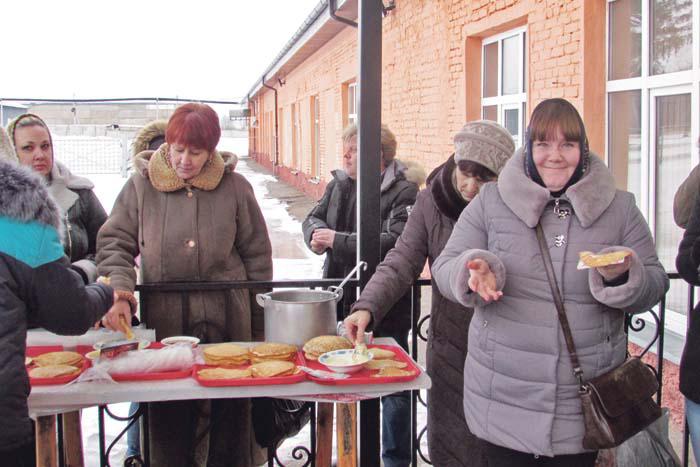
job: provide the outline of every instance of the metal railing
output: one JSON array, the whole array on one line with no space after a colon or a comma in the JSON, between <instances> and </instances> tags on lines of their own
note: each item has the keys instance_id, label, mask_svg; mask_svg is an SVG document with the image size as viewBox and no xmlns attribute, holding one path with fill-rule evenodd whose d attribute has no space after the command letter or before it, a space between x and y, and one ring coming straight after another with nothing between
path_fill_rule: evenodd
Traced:
<instances>
[{"instance_id":1,"label":"metal railing","mask_svg":"<svg viewBox=\"0 0 700 467\"><path fill-rule=\"evenodd\" d=\"M338 284L341 279L319 279L312 280L242 281L220 282L194 282L143 284L137 287L142 299L141 317L143 321L148 322L148 310L144 305L147 301L142 298L149 293L175 293L181 295L183 305L188 302L188 294L201 291L226 293L234 289L309 288L325 287ZM649 321L654 324L655 328L651 338L643 349L641 357L655 347L657 357L655 365L656 374L660 388L656 396L657 401L660 405L663 391L664 347L665 341L663 332L666 316L666 297L658 305L649 310L651 321L643 319L638 315L627 315L625 322L626 333L638 333L645 329ZM142 408L131 417L116 417L104 407L100 407L99 427L101 466L109 466L108 456L113 447L126 432L126 427L110 445L106 446L104 428L104 415L131 423L141 419L144 442L142 448L145 460L148 461L148 444L147 411ZM427 426L417 427L417 413L419 404L427 408L427 404L420 391L412 391L411 404L412 422L412 465L417 466L419 459L426 464L431 464L428 454L420 447L427 431ZM294 460L305 460L304 466L315 465L316 447L316 409L315 404L308 403L297 410L309 410L310 422L309 446L296 446L292 450ZM427 341L427 328L431 316L427 314L417 322L412 319L412 336L410 354L415 360L419 359L419 340ZM420 289L431 285L430 279L420 279L412 287L412 315L417 312L420 317ZM285 467L277 454L277 443L268 447L268 465ZM682 453L683 466L688 466L689 462L688 432L687 423L684 430ZM688 320L694 306L694 288L688 285ZM670 280L681 280L677 273L669 273ZM349 281L345 288L357 287L357 281ZM379 440L369 440L375 443ZM360 438L364 435L359 433Z\"/></svg>"}]
</instances>

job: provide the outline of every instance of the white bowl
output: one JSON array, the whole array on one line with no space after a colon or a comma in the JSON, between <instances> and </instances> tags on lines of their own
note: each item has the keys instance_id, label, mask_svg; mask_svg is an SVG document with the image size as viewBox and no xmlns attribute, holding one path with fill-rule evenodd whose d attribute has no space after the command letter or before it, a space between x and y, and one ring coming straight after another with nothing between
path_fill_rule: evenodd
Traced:
<instances>
[{"instance_id":1,"label":"white bowl","mask_svg":"<svg viewBox=\"0 0 700 467\"><path fill-rule=\"evenodd\" d=\"M354 356L354 349L343 349L325 353L318 357L318 361L332 371L340 373L354 373L362 369L364 364L372 360L373 356L369 354L365 356Z\"/></svg>"},{"instance_id":2,"label":"white bowl","mask_svg":"<svg viewBox=\"0 0 700 467\"><path fill-rule=\"evenodd\" d=\"M189 336L172 336L162 339L161 342L162 344L167 346L174 345L189 345L194 348L200 343L200 339L195 337Z\"/></svg>"}]
</instances>

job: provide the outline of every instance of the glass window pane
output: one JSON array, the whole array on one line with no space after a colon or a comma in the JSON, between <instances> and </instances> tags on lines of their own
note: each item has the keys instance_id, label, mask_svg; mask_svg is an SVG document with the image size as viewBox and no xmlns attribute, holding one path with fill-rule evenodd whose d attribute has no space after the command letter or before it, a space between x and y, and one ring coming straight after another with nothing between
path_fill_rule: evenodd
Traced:
<instances>
[{"instance_id":1,"label":"glass window pane","mask_svg":"<svg viewBox=\"0 0 700 467\"><path fill-rule=\"evenodd\" d=\"M482 109L482 118L485 120L498 121L498 110L497 106L484 106Z\"/></svg>"},{"instance_id":2,"label":"glass window pane","mask_svg":"<svg viewBox=\"0 0 700 467\"><path fill-rule=\"evenodd\" d=\"M526 57L525 51L527 50L527 34L525 31L522 35L522 52L523 58L522 81L522 85L521 92L525 93L527 84L527 71L528 61ZM525 126L522 127L525 128Z\"/></svg>"},{"instance_id":3,"label":"glass window pane","mask_svg":"<svg viewBox=\"0 0 700 467\"><path fill-rule=\"evenodd\" d=\"M494 42L486 45L483 48L483 97L492 97L498 95L498 42Z\"/></svg>"},{"instance_id":4,"label":"glass window pane","mask_svg":"<svg viewBox=\"0 0 700 467\"><path fill-rule=\"evenodd\" d=\"M655 122L656 132L655 152L656 156L656 184L655 237L658 255L666 270L675 270L675 259L683 231L675 223L672 215L673 195L691 170L691 153L693 145L691 139L691 94L656 97L656 118ZM672 310L682 313L686 313L687 288L679 281L674 280L667 298L667 306Z\"/></svg>"},{"instance_id":5,"label":"glass window pane","mask_svg":"<svg viewBox=\"0 0 700 467\"><path fill-rule=\"evenodd\" d=\"M634 194L639 206L641 194L641 92L637 90L609 93L608 144L609 164L615 178L617 186Z\"/></svg>"},{"instance_id":6,"label":"glass window pane","mask_svg":"<svg viewBox=\"0 0 700 467\"><path fill-rule=\"evenodd\" d=\"M504 112L504 127L509 131L512 136L516 137L519 133L519 109L505 109Z\"/></svg>"},{"instance_id":7,"label":"glass window pane","mask_svg":"<svg viewBox=\"0 0 700 467\"><path fill-rule=\"evenodd\" d=\"M650 59L651 67L650 74L654 75L659 74L688 70L692 67L692 0L653 0L651 4L651 55Z\"/></svg>"},{"instance_id":8,"label":"glass window pane","mask_svg":"<svg viewBox=\"0 0 700 467\"><path fill-rule=\"evenodd\" d=\"M519 58L522 54L520 37L517 35L502 40L502 95L515 94L520 92L519 80L520 62Z\"/></svg>"},{"instance_id":9,"label":"glass window pane","mask_svg":"<svg viewBox=\"0 0 700 467\"><path fill-rule=\"evenodd\" d=\"M348 113L351 114L356 114L356 86L355 84L351 84L348 88Z\"/></svg>"},{"instance_id":10,"label":"glass window pane","mask_svg":"<svg viewBox=\"0 0 700 467\"><path fill-rule=\"evenodd\" d=\"M642 31L641 0L618 0L609 4L609 79L611 80L637 77L641 75L641 35Z\"/></svg>"}]
</instances>

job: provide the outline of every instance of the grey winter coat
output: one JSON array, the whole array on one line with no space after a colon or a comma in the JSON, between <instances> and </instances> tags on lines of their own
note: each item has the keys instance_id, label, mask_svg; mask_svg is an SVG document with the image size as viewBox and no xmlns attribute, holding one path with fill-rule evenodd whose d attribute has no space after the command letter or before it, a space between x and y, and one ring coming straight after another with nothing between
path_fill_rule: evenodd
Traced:
<instances>
[{"instance_id":1,"label":"grey winter coat","mask_svg":"<svg viewBox=\"0 0 700 467\"><path fill-rule=\"evenodd\" d=\"M95 260L97 235L99 230L107 218L107 214L93 191L94 185L90 180L72 174L68 168L59 162L55 161L52 167L48 190L60 208L64 227L64 250L72 264L72 268L81 275L85 283L94 282L97 278L97 271Z\"/></svg>"},{"instance_id":2,"label":"grey winter coat","mask_svg":"<svg viewBox=\"0 0 700 467\"><path fill-rule=\"evenodd\" d=\"M548 283L534 228L540 221L545 233L585 378L592 378L613 369L625 359L624 312L635 313L646 311L659 301L670 285L657 256L650 232L630 193L616 190L612 176L601 160L591 154L589 168L581 180L567 189L557 209L548 190L532 181L525 173L523 152L519 150L504 168L497 183L488 183L463 212L447 245L433 267L434 278L445 296L466 306L475 306L475 313L469 328L469 344L464 373L464 411L469 427L476 436L494 444L527 453L549 456L584 452L582 441L584 427L576 382ZM632 251L628 280L620 286L606 286L597 270L577 270L578 252L586 250L596 252L623 248ZM469 292L467 262L476 258L487 260L504 295L499 301L486 304L475 294Z\"/></svg>"},{"instance_id":3,"label":"grey winter coat","mask_svg":"<svg viewBox=\"0 0 700 467\"><path fill-rule=\"evenodd\" d=\"M433 281L427 356L427 369L433 384L428 393L428 440L429 456L433 465L444 467L470 466L475 467L486 465L479 441L469 432L462 409L463 383L463 365L467 353L468 329L474 310L445 299ZM372 312L374 322L381 324L388 314L403 314L407 322L410 308L392 310L393 304L408 291L423 270L427 258L430 267L443 249L449 238L455 223L467 203L456 190L452 182L452 175L456 166L452 157L448 161L434 170L428 180L427 188L419 193L406 225L394 248L387 255L366 286L352 310L365 309Z\"/></svg>"},{"instance_id":4,"label":"grey winter coat","mask_svg":"<svg viewBox=\"0 0 700 467\"><path fill-rule=\"evenodd\" d=\"M332 248L327 250L323 273L323 278L341 278L348 274L355 265L356 261L357 236L356 231L356 183L343 170L332 171L334 178L328 185L322 198L303 222L303 233L305 242L309 248L313 232L319 228L328 228L336 231L335 240ZM425 179L423 169L415 164L405 164L395 159L385 171L380 190L380 217L382 223L380 233L380 245L382 257L393 248L406 223L410 207L414 204L419 186ZM390 316L386 319L379 330L381 335L405 335L411 327L411 321L399 313ZM337 319L342 320L347 314L355 298L354 290L347 293L339 306ZM395 307L411 309L410 293L402 297Z\"/></svg>"},{"instance_id":5,"label":"grey winter coat","mask_svg":"<svg viewBox=\"0 0 700 467\"><path fill-rule=\"evenodd\" d=\"M79 276L68 269L60 239L61 223L59 211L41 179L29 169L10 164L0 157L0 419L2 423L0 434L0 453L27 445L33 438L33 427L28 415L27 400L30 391L29 380L24 362L28 321L59 334L83 334L112 306L113 296L111 287L100 284L84 286Z\"/></svg>"}]
</instances>

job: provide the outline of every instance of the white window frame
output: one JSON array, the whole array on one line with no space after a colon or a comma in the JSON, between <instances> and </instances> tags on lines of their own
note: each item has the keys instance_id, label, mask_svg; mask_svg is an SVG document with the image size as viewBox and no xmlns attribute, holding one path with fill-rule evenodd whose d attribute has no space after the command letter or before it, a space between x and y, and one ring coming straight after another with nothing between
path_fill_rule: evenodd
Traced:
<instances>
[{"instance_id":1,"label":"white window frame","mask_svg":"<svg viewBox=\"0 0 700 467\"><path fill-rule=\"evenodd\" d=\"M691 152L691 168L700 162L696 144L700 133L700 6L694 0L692 8L692 66L690 70L657 75L649 75L651 26L650 21L651 9L650 0L641 0L642 27L641 42L641 73L639 77L614 80L608 80L608 72L607 65L610 59L609 43L610 39L610 6L606 7L606 34L605 43L606 65L605 75L606 83L605 115L607 130L609 123L609 93L625 91L640 91L641 107L641 149L642 159L640 169L640 187L641 199L637 200L638 205L649 225L652 235L656 235L655 225L656 199L656 153L651 141L655 141L655 125L652 117L656 118L655 101L656 97L691 93L691 140L693 144ZM687 316L666 308L666 329L685 337L687 326ZM608 131L605 132L606 161L609 165L609 150ZM646 321L654 321L651 317L641 315ZM608 5L617 0L607 0Z\"/></svg>"},{"instance_id":2,"label":"white window frame","mask_svg":"<svg viewBox=\"0 0 700 467\"><path fill-rule=\"evenodd\" d=\"M347 118L348 124L357 123L358 116L357 115L357 82L352 82L347 85L347 102L348 114ZM351 112L351 95L354 96L354 101L352 107L355 112Z\"/></svg>"},{"instance_id":3,"label":"white window frame","mask_svg":"<svg viewBox=\"0 0 700 467\"><path fill-rule=\"evenodd\" d=\"M480 113L484 119L483 112L483 108L489 106L497 106L498 123L504 126L504 110L517 108L519 113L519 141L515 141L516 147L522 145L522 139L524 135L524 131L522 127L523 116L522 114L524 106L527 102L527 91L514 94L502 95L503 52L502 54L503 41L514 36L518 36L523 49L523 53L519 55L518 72L518 81L519 89L523 90L526 89L526 79L527 47L524 41L524 37L527 31L527 26L517 28L513 29L482 39L482 51L480 68L481 78L481 84L480 88L481 100ZM484 73L484 47L493 43L498 43L497 96L488 97L484 97L483 93Z\"/></svg>"}]
</instances>

